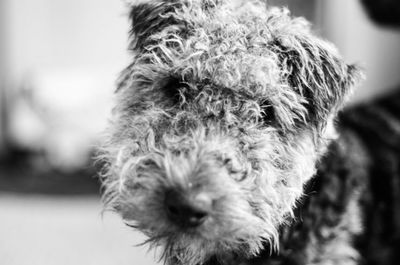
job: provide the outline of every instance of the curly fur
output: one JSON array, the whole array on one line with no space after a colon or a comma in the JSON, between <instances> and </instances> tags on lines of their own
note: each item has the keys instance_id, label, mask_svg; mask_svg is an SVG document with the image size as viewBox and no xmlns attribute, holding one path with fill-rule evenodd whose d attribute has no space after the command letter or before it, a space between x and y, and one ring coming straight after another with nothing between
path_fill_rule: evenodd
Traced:
<instances>
[{"instance_id":1,"label":"curly fur","mask_svg":"<svg viewBox=\"0 0 400 265\"><path fill-rule=\"evenodd\" d=\"M314 36L308 23L303 18L291 18L287 9L267 8L263 2L247 1L238 8L233 8L229 1L215 0L179 0L170 1L154 0L133 5L130 15L132 22L132 63L122 73L118 87L113 115L102 149L101 159L106 162L103 173L104 200L108 208L120 213L128 225L134 226L145 233L151 246L161 246L163 259L169 264L198 265L214 259L224 264L230 264L239 257L246 259L256 255L264 248L277 249L279 242L279 227L290 220L297 203L304 191L303 186L316 173L315 165L333 136L327 126L339 110L360 74L355 66L345 64L332 45ZM212 212L204 224L194 229L183 229L168 219L164 207L165 193L174 189L187 196L203 196L213 201Z\"/></svg>"}]
</instances>

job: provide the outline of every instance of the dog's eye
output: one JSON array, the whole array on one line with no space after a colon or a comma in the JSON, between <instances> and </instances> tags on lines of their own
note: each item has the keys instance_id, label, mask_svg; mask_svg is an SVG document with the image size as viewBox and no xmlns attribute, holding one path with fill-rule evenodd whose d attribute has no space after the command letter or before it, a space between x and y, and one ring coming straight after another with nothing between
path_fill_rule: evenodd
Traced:
<instances>
[{"instance_id":1,"label":"dog's eye","mask_svg":"<svg viewBox=\"0 0 400 265\"><path fill-rule=\"evenodd\" d=\"M275 112L273 107L267 100L260 105L261 106L262 114L262 122L267 125L271 125L275 119Z\"/></svg>"},{"instance_id":2,"label":"dog's eye","mask_svg":"<svg viewBox=\"0 0 400 265\"><path fill-rule=\"evenodd\" d=\"M173 104L179 104L181 100L181 95L185 93L185 92L188 88L188 85L182 80L178 78L170 78L163 87L162 89L166 96L167 97L172 100Z\"/></svg>"}]
</instances>

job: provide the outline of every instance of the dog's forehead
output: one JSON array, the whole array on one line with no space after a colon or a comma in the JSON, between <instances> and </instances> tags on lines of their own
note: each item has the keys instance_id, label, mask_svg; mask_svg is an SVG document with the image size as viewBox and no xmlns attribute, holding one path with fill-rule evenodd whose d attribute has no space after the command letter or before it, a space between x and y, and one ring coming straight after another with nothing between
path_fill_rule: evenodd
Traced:
<instances>
[{"instance_id":1,"label":"dog's forehead","mask_svg":"<svg viewBox=\"0 0 400 265\"><path fill-rule=\"evenodd\" d=\"M193 7L182 9L174 9L169 6L167 14L159 14L160 18L169 21L159 29L146 38L147 42L143 49L136 49L139 67L153 68L153 72L157 72L153 79L159 79L164 82L165 77L172 76L194 85L212 84L216 87L231 89L236 92L246 93L250 96L257 97L268 97L268 88L275 86L281 81L283 73L280 68L281 55L273 51L277 44L282 45L291 41L286 37L291 35L294 27L300 27L304 32L306 23L302 21L293 23L285 13L271 11L267 12L264 5L251 3L236 11L229 8L211 10L211 11ZM134 39L140 39L142 33L137 33ZM160 7L156 5L154 12L160 12ZM160 26L161 22L152 22ZM174 17L173 21L170 16Z\"/></svg>"},{"instance_id":2,"label":"dog's forehead","mask_svg":"<svg viewBox=\"0 0 400 265\"><path fill-rule=\"evenodd\" d=\"M147 4L141 4L133 8L131 14L133 39L130 47L134 54L134 62L124 74L121 87L127 87L124 82L130 79L131 88L137 91L154 92L165 91L164 87L171 88L168 93L176 94L172 85L186 84L186 91L190 90L193 95L203 92L205 87L217 92L228 91L235 97L257 102L261 105L267 100L267 105L272 106L278 119L289 127L300 121L319 123L324 121L343 101L344 95L354 81L357 69L346 65L337 53L333 46L313 35L308 22L301 18L292 18L286 9L278 8L267 8L262 1L248 1L236 9L226 1L201 0L163 1L158 0Z\"/></svg>"}]
</instances>

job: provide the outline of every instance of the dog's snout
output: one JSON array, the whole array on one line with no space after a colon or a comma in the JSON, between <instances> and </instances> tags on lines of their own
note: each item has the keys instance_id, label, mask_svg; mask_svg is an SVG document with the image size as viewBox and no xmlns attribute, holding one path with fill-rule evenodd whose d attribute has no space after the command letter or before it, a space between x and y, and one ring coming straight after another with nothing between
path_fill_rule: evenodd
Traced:
<instances>
[{"instance_id":1,"label":"dog's snout","mask_svg":"<svg viewBox=\"0 0 400 265\"><path fill-rule=\"evenodd\" d=\"M186 195L181 192L177 191L170 191L166 194L165 201L165 205L167 214L169 219L173 222L182 227L196 227L201 225L206 220L210 213L211 209L211 201L205 196L199 196L191 197Z\"/></svg>"}]
</instances>

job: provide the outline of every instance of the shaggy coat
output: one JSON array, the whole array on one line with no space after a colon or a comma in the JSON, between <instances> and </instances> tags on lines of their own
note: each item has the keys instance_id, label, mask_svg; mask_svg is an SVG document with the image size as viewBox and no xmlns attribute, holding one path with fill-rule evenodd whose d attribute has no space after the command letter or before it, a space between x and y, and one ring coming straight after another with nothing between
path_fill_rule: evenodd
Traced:
<instances>
[{"instance_id":1,"label":"shaggy coat","mask_svg":"<svg viewBox=\"0 0 400 265\"><path fill-rule=\"evenodd\" d=\"M317 163L336 134L331 123L360 75L356 66L345 64L333 46L313 35L308 22L301 18L291 18L287 9L267 8L262 1L247 1L236 7L230 1L214 0L153 0L132 5L130 16L132 22L131 63L122 73L116 95L116 103L101 155L106 164L103 172L104 198L107 207L120 213L127 224L140 230L148 236L148 244L161 248L161 258L168 264L198 265L207 263L246 264L265 249L272 254L285 240L285 225L294 221L296 207L302 200L306 183L315 175ZM350 244L351 238L339 236L340 248L337 252L344 250L345 259L357 259L357 253ZM189 221L176 214L180 211L171 201L187 202L185 211L193 215ZM328 244L321 247L321 253L330 253L332 247ZM350 230L356 234L360 227L355 225ZM313 254L307 253L305 259L310 260ZM350 205L351 209L358 210L357 205ZM291 248L280 247L284 253Z\"/></svg>"}]
</instances>

